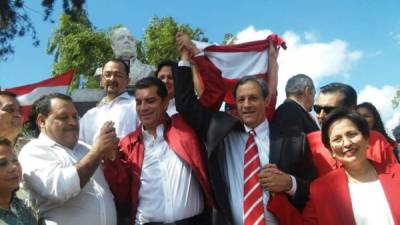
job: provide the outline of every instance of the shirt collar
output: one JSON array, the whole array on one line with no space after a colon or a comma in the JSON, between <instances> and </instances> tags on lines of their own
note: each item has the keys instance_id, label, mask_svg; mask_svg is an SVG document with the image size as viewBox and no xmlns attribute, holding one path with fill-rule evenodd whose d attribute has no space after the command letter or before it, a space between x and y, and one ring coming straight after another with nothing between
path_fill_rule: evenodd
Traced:
<instances>
[{"instance_id":1,"label":"shirt collar","mask_svg":"<svg viewBox=\"0 0 400 225\"><path fill-rule=\"evenodd\" d=\"M78 143L78 141L75 145L73 149L71 149L68 147L62 145L56 142L45 134L41 132L38 137L38 141L39 140L43 143L49 146L50 147L57 146L61 146L59 147L65 148L70 150L74 150L76 147Z\"/></svg>"},{"instance_id":2,"label":"shirt collar","mask_svg":"<svg viewBox=\"0 0 400 225\"><path fill-rule=\"evenodd\" d=\"M133 97L131 96L126 92L123 92L123 93L115 98L111 101L110 102L106 102L106 97L103 97L101 101L99 102L98 106L109 104L113 104L111 103L118 101L122 99L130 99Z\"/></svg>"},{"instance_id":3,"label":"shirt collar","mask_svg":"<svg viewBox=\"0 0 400 225\"><path fill-rule=\"evenodd\" d=\"M264 120L264 121L255 128L254 129L256 136L261 137L261 138L265 137L265 138L269 136L269 124L267 119ZM248 132L253 129L249 127L244 124L244 127L247 134Z\"/></svg>"},{"instance_id":4,"label":"shirt collar","mask_svg":"<svg viewBox=\"0 0 400 225\"><path fill-rule=\"evenodd\" d=\"M157 137L156 138L146 130L145 131L144 126L141 127L142 131L142 135L144 140L160 138L161 137L163 137L165 128L164 124L159 124L161 125L158 125L156 129L156 133Z\"/></svg>"},{"instance_id":5,"label":"shirt collar","mask_svg":"<svg viewBox=\"0 0 400 225\"><path fill-rule=\"evenodd\" d=\"M308 112L301 102L300 102L293 98L290 98L291 101L293 101L303 108L306 112Z\"/></svg>"}]
</instances>

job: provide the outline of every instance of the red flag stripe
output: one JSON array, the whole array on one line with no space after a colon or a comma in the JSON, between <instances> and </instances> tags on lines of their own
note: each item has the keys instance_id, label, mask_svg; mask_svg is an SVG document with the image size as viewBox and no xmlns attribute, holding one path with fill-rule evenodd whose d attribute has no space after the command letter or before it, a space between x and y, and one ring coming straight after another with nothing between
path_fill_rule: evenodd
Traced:
<instances>
[{"instance_id":1,"label":"red flag stripe","mask_svg":"<svg viewBox=\"0 0 400 225\"><path fill-rule=\"evenodd\" d=\"M74 73L74 69L67 72L51 78L46 80L35 83L17 87L6 89L8 91L15 93L22 107L22 113L26 122L27 122L30 109L33 102L45 94L54 93L56 92L66 94L69 86L72 81Z\"/></svg>"}]
</instances>

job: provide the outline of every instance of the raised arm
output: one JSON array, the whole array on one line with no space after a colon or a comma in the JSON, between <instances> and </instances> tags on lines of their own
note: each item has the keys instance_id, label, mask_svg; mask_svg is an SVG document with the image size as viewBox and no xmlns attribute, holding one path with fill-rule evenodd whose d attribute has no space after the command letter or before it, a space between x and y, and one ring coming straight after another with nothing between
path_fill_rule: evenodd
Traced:
<instances>
[{"instance_id":1,"label":"raised arm","mask_svg":"<svg viewBox=\"0 0 400 225\"><path fill-rule=\"evenodd\" d=\"M183 40L186 36L182 33L177 33L177 42L179 49L181 53L181 60L176 70L173 74L174 78L175 90L175 101L177 110L184 118L195 130L200 137L204 141L206 137L207 131L211 117L211 113L208 109L201 105L195 94L191 68L188 66L190 58L190 53Z\"/></svg>"},{"instance_id":2,"label":"raised arm","mask_svg":"<svg viewBox=\"0 0 400 225\"><path fill-rule=\"evenodd\" d=\"M274 45L273 41L269 41L268 51L268 55L267 74L266 78L268 85L269 94L268 96L269 100L269 104L267 105L266 112L266 117L267 117L269 121L272 121L275 111L277 96L278 74L279 66L277 60L277 59L279 55L279 47Z\"/></svg>"},{"instance_id":3,"label":"raised arm","mask_svg":"<svg viewBox=\"0 0 400 225\"><path fill-rule=\"evenodd\" d=\"M226 89L224 82L221 75L221 71L213 65L213 63L204 54L200 54L199 50L191 40L187 34L178 31L177 37L177 41L179 48L187 50L192 64L192 70L194 86L200 103L206 108L212 111L218 111L223 101L225 95Z\"/></svg>"}]
</instances>

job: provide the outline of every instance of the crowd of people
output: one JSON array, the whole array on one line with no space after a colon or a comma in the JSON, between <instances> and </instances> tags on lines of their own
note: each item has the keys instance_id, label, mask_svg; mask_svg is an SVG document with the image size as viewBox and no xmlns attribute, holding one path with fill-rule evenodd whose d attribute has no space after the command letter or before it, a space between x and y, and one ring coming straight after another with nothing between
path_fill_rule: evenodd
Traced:
<instances>
[{"instance_id":1,"label":"crowd of people","mask_svg":"<svg viewBox=\"0 0 400 225\"><path fill-rule=\"evenodd\" d=\"M0 90L0 224L95 225L158 225L165 224L188 225L292 225L303 224L338 225L400 225L400 170L398 150L400 127L394 130L395 141L387 134L377 109L369 102L357 105L357 93L351 85L333 82L316 89L312 79L304 74L295 75L288 80L285 88L286 100L275 109L277 93L279 46L270 40L267 47L268 60L267 77L243 76L237 81L232 90L228 90L219 71L207 66L210 62L185 33L178 32L176 36L177 47L181 55L179 63L167 60L159 64L153 75L136 80L134 97L125 92L130 82L130 67L123 59L111 59L102 67L101 82L106 96L80 119L71 97L60 93L47 94L36 100L32 106L27 127L37 136L24 145L17 156L14 150L14 144L23 127L21 107L13 93ZM232 92L235 100L221 107L226 92ZM17 193L21 182L25 194L22 200ZM316 120L311 113L314 109Z\"/></svg>"}]
</instances>

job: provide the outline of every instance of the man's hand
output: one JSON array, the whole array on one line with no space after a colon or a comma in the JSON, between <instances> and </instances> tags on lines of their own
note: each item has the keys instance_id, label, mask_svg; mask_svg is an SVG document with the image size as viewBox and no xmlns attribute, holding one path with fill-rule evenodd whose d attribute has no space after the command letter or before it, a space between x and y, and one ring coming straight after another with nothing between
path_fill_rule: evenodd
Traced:
<instances>
[{"instance_id":1,"label":"man's hand","mask_svg":"<svg viewBox=\"0 0 400 225\"><path fill-rule=\"evenodd\" d=\"M118 146L119 140L116 135L116 132L114 127L114 123L110 121L106 121L103 125L100 130L99 134L96 138L92 149L98 152L102 158L113 159L115 158L116 151L118 150Z\"/></svg>"},{"instance_id":2,"label":"man's hand","mask_svg":"<svg viewBox=\"0 0 400 225\"><path fill-rule=\"evenodd\" d=\"M189 53L189 57L191 57L195 55L199 52L199 50L194 44L186 33L182 32L177 32L176 36L176 40L178 47L182 54L182 49L187 49L188 53Z\"/></svg>"},{"instance_id":3,"label":"man's hand","mask_svg":"<svg viewBox=\"0 0 400 225\"><path fill-rule=\"evenodd\" d=\"M258 175L260 184L261 184L264 189L269 191L272 192L285 192L289 191L292 187L292 182L291 177L287 174L278 169L276 165L274 164L268 164L263 167Z\"/></svg>"}]
</instances>

